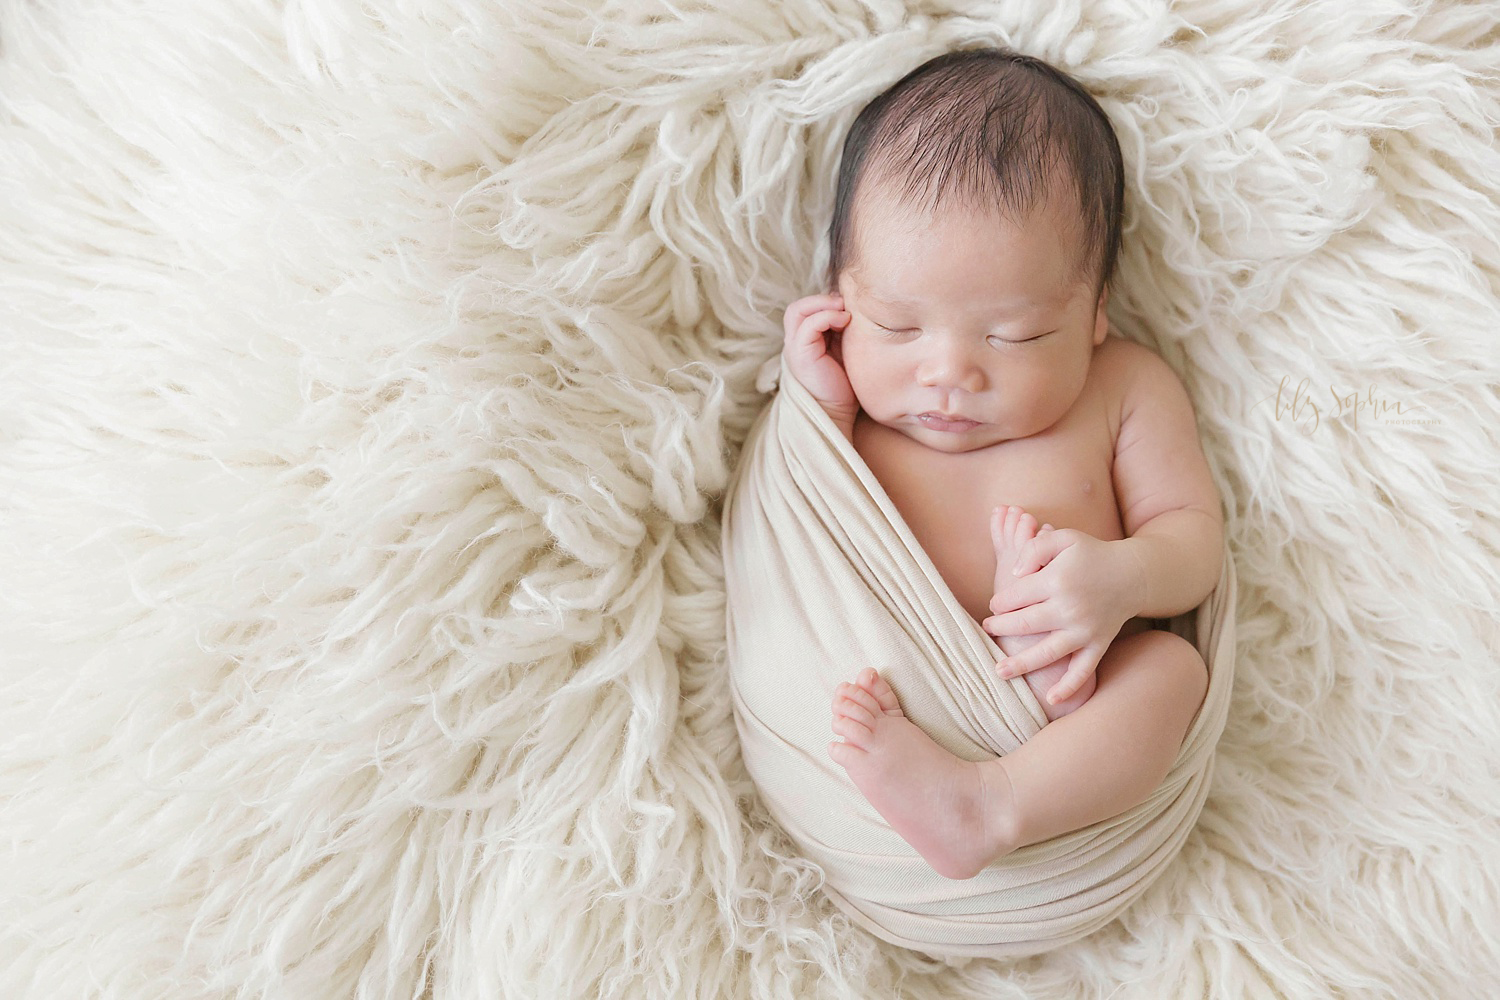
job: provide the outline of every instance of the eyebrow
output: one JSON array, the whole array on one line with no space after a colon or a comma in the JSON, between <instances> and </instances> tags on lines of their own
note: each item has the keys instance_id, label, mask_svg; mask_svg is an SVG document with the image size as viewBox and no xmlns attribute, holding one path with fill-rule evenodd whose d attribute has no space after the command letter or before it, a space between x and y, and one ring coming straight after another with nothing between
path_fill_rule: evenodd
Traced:
<instances>
[{"instance_id":1,"label":"eyebrow","mask_svg":"<svg viewBox=\"0 0 1500 1000\"><path fill-rule=\"evenodd\" d=\"M894 296L884 296L868 288L863 288L866 297L875 300L878 304L896 307L915 307L923 305L920 301Z\"/></svg>"},{"instance_id":2,"label":"eyebrow","mask_svg":"<svg viewBox=\"0 0 1500 1000\"><path fill-rule=\"evenodd\" d=\"M902 298L897 295L879 295L866 289L864 298L871 298L877 306L888 306L892 309L918 309L923 304L913 298Z\"/></svg>"},{"instance_id":3,"label":"eyebrow","mask_svg":"<svg viewBox=\"0 0 1500 1000\"><path fill-rule=\"evenodd\" d=\"M873 300L879 305L897 309L904 308L920 308L924 303L914 300L897 297L886 297L866 287L862 289L865 298ZM1031 313L1059 306L1061 303L1052 303L1031 299L1012 311L1017 314ZM987 303L991 311L1005 311L997 308L997 303Z\"/></svg>"}]
</instances>

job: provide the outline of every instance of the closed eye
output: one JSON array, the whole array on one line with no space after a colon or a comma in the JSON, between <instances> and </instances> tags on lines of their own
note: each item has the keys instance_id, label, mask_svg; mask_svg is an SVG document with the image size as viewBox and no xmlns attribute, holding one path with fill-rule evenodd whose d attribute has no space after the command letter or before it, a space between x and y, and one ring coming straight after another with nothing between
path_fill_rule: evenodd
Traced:
<instances>
[{"instance_id":1,"label":"closed eye","mask_svg":"<svg viewBox=\"0 0 1500 1000\"><path fill-rule=\"evenodd\" d=\"M1018 340L1009 340L1005 338L997 337L989 338L992 340L996 340L1004 344L1020 344L1034 342L1039 340L1057 331L1049 331L1034 337Z\"/></svg>"},{"instance_id":2,"label":"closed eye","mask_svg":"<svg viewBox=\"0 0 1500 1000\"><path fill-rule=\"evenodd\" d=\"M991 337L990 340L997 340L1005 344L1017 344L1033 342L1050 335L1057 331L1050 331L1033 337L1020 340L1011 340L999 337ZM915 328L908 328L896 329L885 326L871 319L873 325L887 334L897 335L917 332Z\"/></svg>"}]
</instances>

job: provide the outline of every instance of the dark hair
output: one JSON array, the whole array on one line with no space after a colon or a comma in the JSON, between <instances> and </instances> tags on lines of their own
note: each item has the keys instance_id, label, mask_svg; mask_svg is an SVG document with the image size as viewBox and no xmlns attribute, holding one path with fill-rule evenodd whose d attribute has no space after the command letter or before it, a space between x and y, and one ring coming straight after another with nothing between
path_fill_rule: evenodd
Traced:
<instances>
[{"instance_id":1,"label":"dark hair","mask_svg":"<svg viewBox=\"0 0 1500 1000\"><path fill-rule=\"evenodd\" d=\"M954 197L980 211L996 208L1017 219L1050 195L1057 168L1072 179L1079 206L1084 265L1097 267L1099 292L1112 278L1119 252L1124 191L1123 162L1118 140L1101 106L1076 80L1040 59L1003 49L981 48L946 53L921 64L871 101L854 120L844 143L829 237L828 290L836 290L839 276L853 261L853 204L862 178L873 173L878 180L900 179L904 201L920 195L931 209Z\"/></svg>"}]
</instances>

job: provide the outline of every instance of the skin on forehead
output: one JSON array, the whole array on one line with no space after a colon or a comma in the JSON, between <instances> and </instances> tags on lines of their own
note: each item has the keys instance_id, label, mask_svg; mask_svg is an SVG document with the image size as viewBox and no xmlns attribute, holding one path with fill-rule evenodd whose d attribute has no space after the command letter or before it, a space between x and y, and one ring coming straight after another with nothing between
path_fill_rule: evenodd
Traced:
<instances>
[{"instance_id":1,"label":"skin on forehead","mask_svg":"<svg viewBox=\"0 0 1500 1000\"><path fill-rule=\"evenodd\" d=\"M849 257L843 272L868 291L878 293L876 270L888 270L865 259L867 253L878 251L884 256L921 241L940 223L952 235L956 221L960 230L973 230L980 225L997 229L1024 226L1035 218L1045 220L1047 233L1057 235L1056 245L1047 248L1051 257L1065 265L1068 274L1056 274L1049 287L1071 286L1094 278L1089 272L1099 265L1091 259L1084 241L1084 226L1075 196L1063 178L1054 175L1047 194L1020 216L999 205L975 208L972 197L952 197L935 207L900 198L900 184L876 173L859 185L851 213ZM898 306L900 296L889 290L881 300Z\"/></svg>"},{"instance_id":2,"label":"skin on forehead","mask_svg":"<svg viewBox=\"0 0 1500 1000\"><path fill-rule=\"evenodd\" d=\"M974 303L997 316L1020 315L1042 309L1057 308L1093 290L1079 234L1080 223L1068 200L1052 197L1034 206L1022 219L1013 219L996 210L978 214L958 201L929 210L925 206L904 204L872 184L868 201L862 192L856 204L850 262L843 273L864 299L901 314L942 302ZM1009 280L1006 286L995 285L997 256L1007 258L1002 272Z\"/></svg>"}]
</instances>

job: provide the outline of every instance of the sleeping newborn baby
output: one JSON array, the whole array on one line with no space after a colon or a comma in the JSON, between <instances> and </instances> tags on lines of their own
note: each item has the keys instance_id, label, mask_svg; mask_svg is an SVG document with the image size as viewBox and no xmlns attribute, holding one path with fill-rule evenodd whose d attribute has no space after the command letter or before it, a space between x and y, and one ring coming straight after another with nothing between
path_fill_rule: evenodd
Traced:
<instances>
[{"instance_id":1,"label":"sleeping newborn baby","mask_svg":"<svg viewBox=\"0 0 1500 1000\"><path fill-rule=\"evenodd\" d=\"M1206 692L1207 667L1192 643L1153 625L1202 604L1221 574L1223 519L1187 394L1171 368L1149 349L1111 333L1105 309L1120 242L1124 174L1118 142L1103 111L1077 82L1038 60L992 49L938 56L875 99L856 120L845 144L830 235L829 293L801 299L786 309L784 362L834 421L869 467L960 604L998 643L1000 676L1024 675L1049 720L1038 734L1009 755L982 762L960 760L906 719L893 690L871 666L854 671L833 697L829 753L878 812L940 875L966 879L1012 850L1109 818L1143 801L1164 779Z\"/></svg>"}]
</instances>

